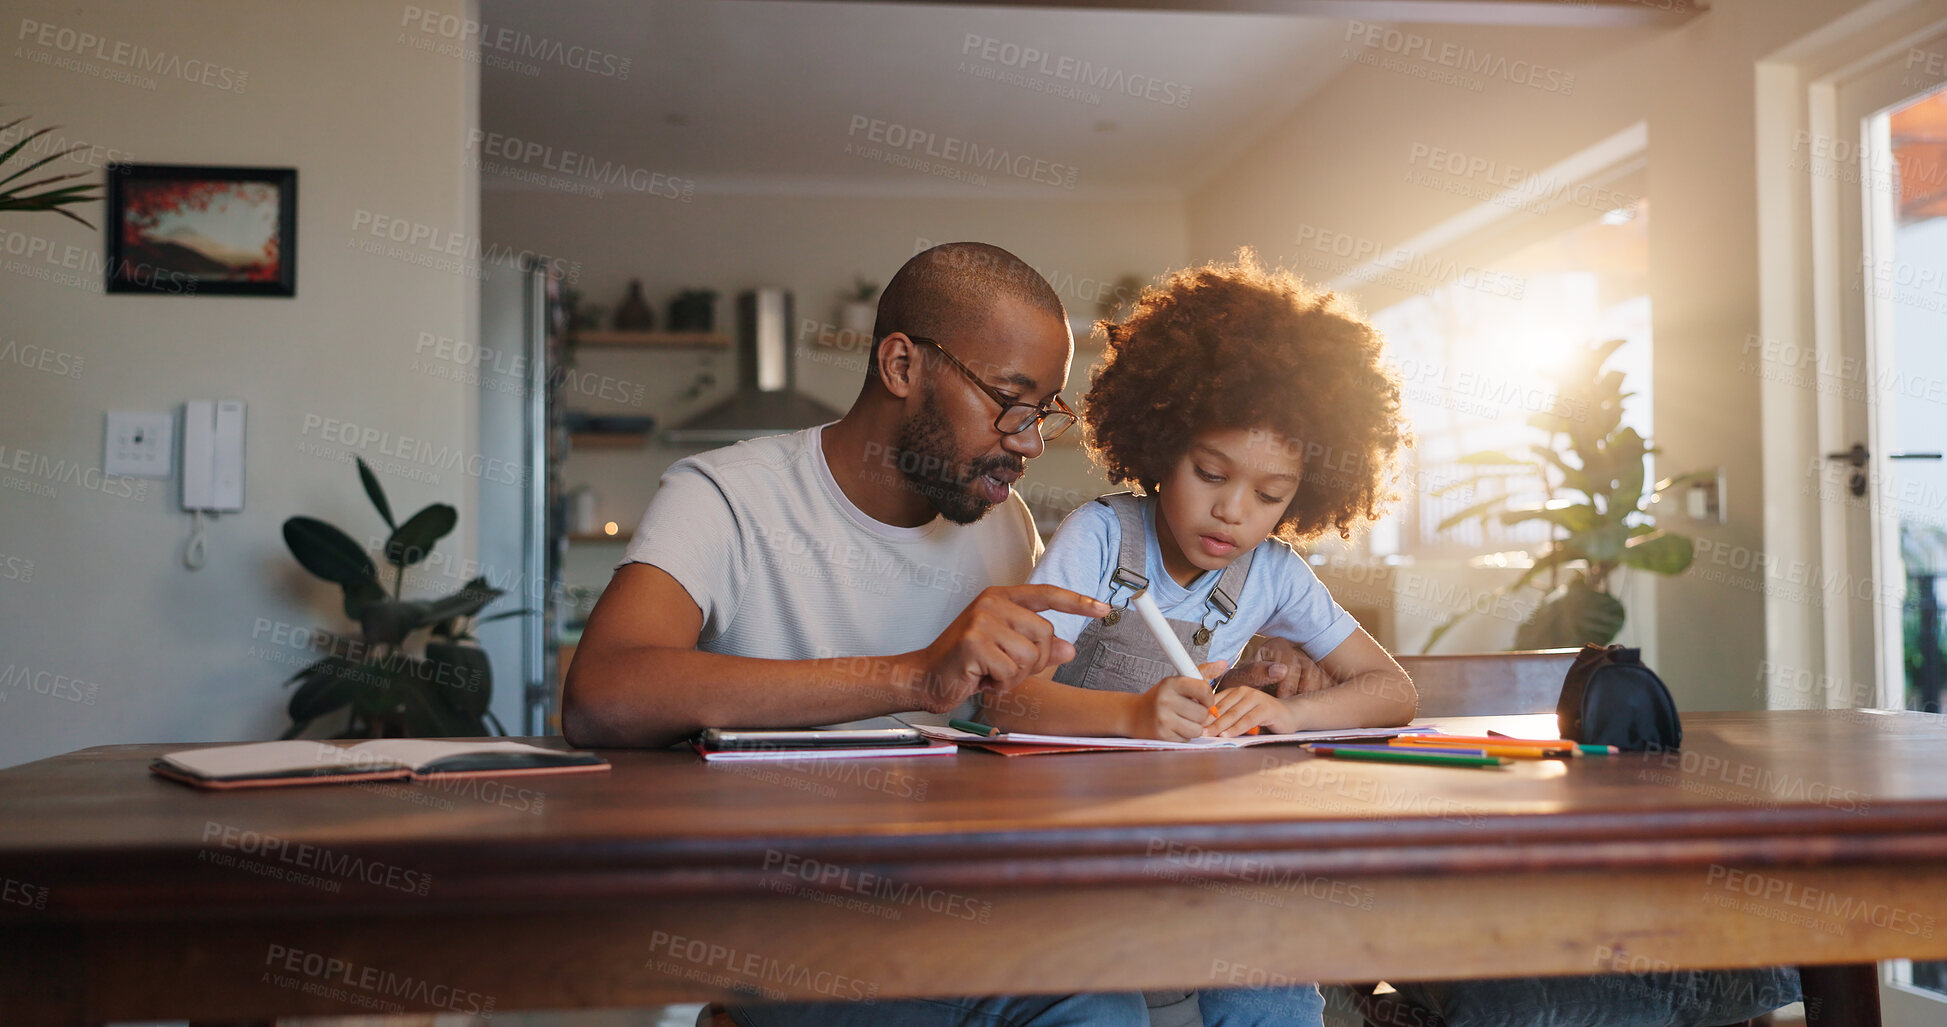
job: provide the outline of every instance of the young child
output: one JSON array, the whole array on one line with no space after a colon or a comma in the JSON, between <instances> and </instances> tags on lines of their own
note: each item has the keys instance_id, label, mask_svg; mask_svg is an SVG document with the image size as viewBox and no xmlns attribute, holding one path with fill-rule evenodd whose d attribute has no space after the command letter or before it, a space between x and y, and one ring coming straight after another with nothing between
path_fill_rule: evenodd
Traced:
<instances>
[{"instance_id":1,"label":"young child","mask_svg":"<svg viewBox=\"0 0 1947 1027\"><path fill-rule=\"evenodd\" d=\"M1094 374L1083 417L1091 454L1113 480L1141 489L1087 503L1064 520L1030 578L1104 599L1116 611L1099 620L1048 612L1058 636L1076 645L1077 657L1047 677L1022 683L1020 700L986 710L995 726L1046 733L1119 735L1168 739L1404 724L1416 711L1414 688L1395 662L1330 596L1291 544L1333 530L1346 539L1355 521L1379 516L1395 454L1405 443L1397 379L1382 364L1382 339L1333 294L1314 292L1287 272L1264 270L1246 250L1236 263L1181 270L1145 292L1127 320L1109 325L1105 363ZM1145 587L1206 675L1216 677L1257 634L1294 641L1337 686L1278 698L1257 689L1236 687L1213 696L1210 681L1178 676L1128 601Z\"/></svg>"},{"instance_id":2,"label":"young child","mask_svg":"<svg viewBox=\"0 0 1947 1027\"><path fill-rule=\"evenodd\" d=\"M1141 489L1087 503L1065 519L1030 578L1107 600L1114 612L1100 620L1049 612L1056 634L1075 645L1076 657L1051 675L1018 685L1021 700L991 705L984 715L995 726L1045 733L1119 735L1179 740L1208 735L1405 724L1417 709L1414 687L1399 666L1331 597L1290 544L1334 529L1346 539L1355 520L1377 518L1395 452L1405 443L1397 379L1382 366L1380 335L1332 295L1313 292L1287 273L1261 269L1246 250L1236 263L1183 270L1143 293L1128 319L1109 326L1105 364L1094 374L1083 417L1091 453L1113 481ZM1179 676L1128 600L1147 589L1205 676L1214 677L1259 633L1295 641L1336 684L1282 699L1248 686L1212 694L1209 680ZM1322 1024L1323 998L1314 984L1257 989L1209 988L1191 993L1147 993L1153 1022L1200 1021L1208 1027L1279 1027Z\"/></svg>"}]
</instances>

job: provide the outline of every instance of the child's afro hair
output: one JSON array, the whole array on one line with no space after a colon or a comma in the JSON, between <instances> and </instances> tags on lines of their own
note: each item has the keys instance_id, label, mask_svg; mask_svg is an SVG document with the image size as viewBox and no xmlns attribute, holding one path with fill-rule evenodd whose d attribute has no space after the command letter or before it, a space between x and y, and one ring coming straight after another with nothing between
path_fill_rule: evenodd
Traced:
<instances>
[{"instance_id":1,"label":"child's afro hair","mask_svg":"<svg viewBox=\"0 0 1947 1027\"><path fill-rule=\"evenodd\" d=\"M1411 440L1402 421L1399 378L1383 363L1380 334L1335 293L1314 291L1287 271L1263 269L1248 248L1234 262L1182 269L1142 292L1131 314L1119 323L1100 322L1109 340L1103 364L1093 373L1083 416L1090 452L1114 482L1136 485L1151 495L1200 432L1231 429L1264 430L1279 435L1301 465L1301 481L1275 531L1285 540L1300 543L1332 529L1346 540L1356 520L1374 520L1391 500L1396 455Z\"/></svg>"}]
</instances>

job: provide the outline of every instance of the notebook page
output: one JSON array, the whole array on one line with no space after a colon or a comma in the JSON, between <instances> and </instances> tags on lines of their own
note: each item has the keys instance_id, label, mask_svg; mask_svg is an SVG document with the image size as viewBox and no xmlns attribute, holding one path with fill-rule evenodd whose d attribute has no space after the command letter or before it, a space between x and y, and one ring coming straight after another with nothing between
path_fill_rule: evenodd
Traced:
<instances>
[{"instance_id":1,"label":"notebook page","mask_svg":"<svg viewBox=\"0 0 1947 1027\"><path fill-rule=\"evenodd\" d=\"M165 754L163 761L196 775L213 778L265 775L316 768L346 766L358 759L345 748L314 740L289 740L198 749ZM362 769L392 769L393 762L375 756L364 759Z\"/></svg>"},{"instance_id":2,"label":"notebook page","mask_svg":"<svg viewBox=\"0 0 1947 1027\"><path fill-rule=\"evenodd\" d=\"M458 742L418 739L384 739L364 742L348 749L382 765L396 763L419 770L434 761L451 756L501 753L539 755L558 757L563 755L562 751L514 742Z\"/></svg>"}]
</instances>

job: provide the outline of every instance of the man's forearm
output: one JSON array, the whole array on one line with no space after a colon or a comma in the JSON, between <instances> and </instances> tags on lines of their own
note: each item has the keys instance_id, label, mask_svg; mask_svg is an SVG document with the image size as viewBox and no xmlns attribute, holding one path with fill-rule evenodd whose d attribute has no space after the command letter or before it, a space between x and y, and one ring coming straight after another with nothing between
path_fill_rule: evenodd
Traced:
<instances>
[{"instance_id":1,"label":"man's forearm","mask_svg":"<svg viewBox=\"0 0 1947 1027\"><path fill-rule=\"evenodd\" d=\"M1291 696L1281 700L1299 713L1301 730L1399 726L1407 723L1416 715L1417 693L1409 678L1396 671L1371 670L1355 675L1324 689Z\"/></svg>"},{"instance_id":2,"label":"man's forearm","mask_svg":"<svg viewBox=\"0 0 1947 1027\"><path fill-rule=\"evenodd\" d=\"M666 647L638 646L577 650L565 687L563 728L571 745L606 747L657 747L671 744L706 727L800 727L845 721L922 708L928 699L917 662L898 656L794 660L769 660Z\"/></svg>"}]
</instances>

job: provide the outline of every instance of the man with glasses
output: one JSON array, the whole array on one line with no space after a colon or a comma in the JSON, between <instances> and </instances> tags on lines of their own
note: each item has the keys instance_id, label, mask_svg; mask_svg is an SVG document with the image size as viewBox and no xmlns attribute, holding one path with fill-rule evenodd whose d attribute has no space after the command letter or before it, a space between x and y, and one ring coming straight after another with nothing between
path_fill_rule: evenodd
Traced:
<instances>
[{"instance_id":1,"label":"man with glasses","mask_svg":"<svg viewBox=\"0 0 1947 1027\"><path fill-rule=\"evenodd\" d=\"M977 692L1002 695L1025 678L1075 655L1038 612L1053 609L1095 617L1108 612L1101 602L1056 587L1023 585L1042 548L1024 501L1010 491L1030 459L1076 418L1060 398L1073 348L1062 305L1044 278L1006 250L980 243L953 243L918 253L893 277L879 303L874 349L859 393L845 416L831 424L733 445L679 461L665 473L618 570L592 613L566 680L563 725L573 745L664 746L706 727L805 727L898 712L970 710ZM739 1023L1076 1027L1146 1022L1140 994L915 1000L869 1004L789 1004L732 1009Z\"/></svg>"},{"instance_id":2,"label":"man with glasses","mask_svg":"<svg viewBox=\"0 0 1947 1027\"><path fill-rule=\"evenodd\" d=\"M918 253L893 277L880 301L874 346L861 389L847 414L832 424L732 445L679 461L666 472L615 575L589 619L566 683L563 728L576 745L660 747L712 726L756 728L830 724L897 712L970 710L976 692L1002 693L1026 677L1073 656L1038 612L1049 609L1099 616L1101 603L1065 590L1023 584L1042 548L1025 504L1010 490L1030 459L1076 418L1061 399L1073 346L1060 300L1037 272L1003 249L980 243L953 243Z\"/></svg>"}]
</instances>

